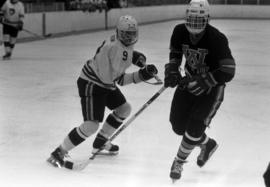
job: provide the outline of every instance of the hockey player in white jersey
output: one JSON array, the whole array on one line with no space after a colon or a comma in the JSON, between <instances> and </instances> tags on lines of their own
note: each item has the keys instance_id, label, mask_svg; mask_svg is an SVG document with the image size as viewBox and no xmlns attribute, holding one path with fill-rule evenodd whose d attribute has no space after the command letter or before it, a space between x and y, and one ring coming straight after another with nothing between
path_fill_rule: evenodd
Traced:
<instances>
[{"instance_id":1,"label":"hockey player in white jersey","mask_svg":"<svg viewBox=\"0 0 270 187\"><path fill-rule=\"evenodd\" d=\"M63 141L51 154L47 161L55 167L61 167L64 163L64 158L70 150L77 146L96 132L99 128L99 124L103 121L105 108L106 107L111 110L104 123L93 142L93 153L100 149L101 149L112 154L117 154L119 150L118 146L111 143L106 143L108 139L118 128L122 123L131 113L131 107L117 85L117 84L122 86L133 83L137 83L151 79L158 73L157 68L152 64L146 65L146 57L141 53L134 50L134 45L138 39L138 26L137 22L132 16L126 15L119 18L116 29L116 34L112 36L107 40L103 41L101 45L97 48L95 56L86 62L77 81L78 89L81 102L82 111L84 122L70 131ZM132 64L136 65L141 68L137 71L130 73L125 72L127 68Z\"/></svg>"},{"instance_id":2,"label":"hockey player in white jersey","mask_svg":"<svg viewBox=\"0 0 270 187\"><path fill-rule=\"evenodd\" d=\"M5 55L3 56L3 60L6 60L10 59L13 50L15 46L18 34L18 32L22 30L23 28L24 11L24 7L23 3L17 0L7 0L1 8L0 19L0 21L3 25L3 36L5 52Z\"/></svg>"}]
</instances>

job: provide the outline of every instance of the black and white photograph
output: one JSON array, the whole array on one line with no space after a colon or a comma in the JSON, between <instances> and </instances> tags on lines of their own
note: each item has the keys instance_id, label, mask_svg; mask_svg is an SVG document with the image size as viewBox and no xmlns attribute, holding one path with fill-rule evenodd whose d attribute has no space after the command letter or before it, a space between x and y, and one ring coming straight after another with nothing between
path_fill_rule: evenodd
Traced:
<instances>
[{"instance_id":1,"label":"black and white photograph","mask_svg":"<svg viewBox=\"0 0 270 187\"><path fill-rule=\"evenodd\" d=\"M175 187L270 187L270 62L270 0L58 0L1 0L0 5L0 166L0 187L9 187Z\"/></svg>"}]
</instances>

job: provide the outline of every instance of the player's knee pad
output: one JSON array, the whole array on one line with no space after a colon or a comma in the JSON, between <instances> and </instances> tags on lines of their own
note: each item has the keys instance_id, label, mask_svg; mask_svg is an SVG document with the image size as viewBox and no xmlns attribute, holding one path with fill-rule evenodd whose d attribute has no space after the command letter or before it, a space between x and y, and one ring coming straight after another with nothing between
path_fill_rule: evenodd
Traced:
<instances>
[{"instance_id":1,"label":"player's knee pad","mask_svg":"<svg viewBox=\"0 0 270 187\"><path fill-rule=\"evenodd\" d=\"M100 135L101 134L105 137L107 138L111 136L115 131L115 130L119 128L123 122L125 118L122 118L118 116L114 111L113 113L109 114L109 115L106 120L106 121L102 127L100 131Z\"/></svg>"},{"instance_id":2,"label":"player's knee pad","mask_svg":"<svg viewBox=\"0 0 270 187\"><path fill-rule=\"evenodd\" d=\"M10 42L4 42L4 47L5 47L8 48L6 47L10 48Z\"/></svg>"},{"instance_id":3,"label":"player's knee pad","mask_svg":"<svg viewBox=\"0 0 270 187\"><path fill-rule=\"evenodd\" d=\"M4 34L3 37L3 41L6 42L10 42L10 36L6 34Z\"/></svg>"},{"instance_id":4,"label":"player's knee pad","mask_svg":"<svg viewBox=\"0 0 270 187\"><path fill-rule=\"evenodd\" d=\"M14 45L15 45L15 44L17 40L18 39L14 37L10 37L10 43Z\"/></svg>"},{"instance_id":5,"label":"player's knee pad","mask_svg":"<svg viewBox=\"0 0 270 187\"><path fill-rule=\"evenodd\" d=\"M99 127L99 123L96 121L85 121L85 122L81 124L78 128L79 133L86 138L92 135L93 134L97 131Z\"/></svg>"},{"instance_id":6,"label":"player's knee pad","mask_svg":"<svg viewBox=\"0 0 270 187\"><path fill-rule=\"evenodd\" d=\"M118 117L124 119L125 119L130 115L131 111L131 105L127 102L124 103L124 104L118 107L114 110L114 114Z\"/></svg>"},{"instance_id":7,"label":"player's knee pad","mask_svg":"<svg viewBox=\"0 0 270 187\"><path fill-rule=\"evenodd\" d=\"M67 149L65 150L70 150L71 148L80 144L81 143L91 135L95 133L97 130L99 126L99 123L94 121L86 121L78 127L75 128L71 130L66 138L65 138L63 146Z\"/></svg>"}]
</instances>

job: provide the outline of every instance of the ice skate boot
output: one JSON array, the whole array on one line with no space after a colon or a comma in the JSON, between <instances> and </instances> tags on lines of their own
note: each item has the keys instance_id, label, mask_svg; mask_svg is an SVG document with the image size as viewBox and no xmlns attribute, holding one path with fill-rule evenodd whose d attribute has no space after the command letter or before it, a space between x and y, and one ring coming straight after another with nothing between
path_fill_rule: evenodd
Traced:
<instances>
[{"instance_id":1,"label":"ice skate boot","mask_svg":"<svg viewBox=\"0 0 270 187\"><path fill-rule=\"evenodd\" d=\"M4 60L9 60L11 57L11 53L7 53L1 58Z\"/></svg>"},{"instance_id":2,"label":"ice skate boot","mask_svg":"<svg viewBox=\"0 0 270 187\"><path fill-rule=\"evenodd\" d=\"M117 145L112 144L108 139L99 133L98 133L93 143L93 147L92 154L107 155L117 155L119 151L119 146Z\"/></svg>"},{"instance_id":3,"label":"ice skate boot","mask_svg":"<svg viewBox=\"0 0 270 187\"><path fill-rule=\"evenodd\" d=\"M176 156L171 167L170 175L170 179L171 177L173 184L177 179L178 181L181 177L181 174L183 170L183 164L187 162L183 160L182 160L177 157Z\"/></svg>"},{"instance_id":4,"label":"ice skate boot","mask_svg":"<svg viewBox=\"0 0 270 187\"><path fill-rule=\"evenodd\" d=\"M59 147L57 148L52 152L50 156L47 160L48 163L55 167L61 168L65 163L64 157L65 158L67 156L67 152L66 152L62 150Z\"/></svg>"},{"instance_id":5,"label":"ice skate boot","mask_svg":"<svg viewBox=\"0 0 270 187\"><path fill-rule=\"evenodd\" d=\"M218 145L215 140L210 138L206 144L202 145L200 145L201 151L198 157L197 158L197 164L199 167L203 167L205 164L216 150L218 147Z\"/></svg>"},{"instance_id":6,"label":"ice skate boot","mask_svg":"<svg viewBox=\"0 0 270 187\"><path fill-rule=\"evenodd\" d=\"M97 154L102 155L117 155L119 152L119 146L111 143L112 142L108 142L100 148L97 147L94 147L92 151L92 154L96 154L96 153L99 149L101 149L101 151L97 153Z\"/></svg>"}]
</instances>

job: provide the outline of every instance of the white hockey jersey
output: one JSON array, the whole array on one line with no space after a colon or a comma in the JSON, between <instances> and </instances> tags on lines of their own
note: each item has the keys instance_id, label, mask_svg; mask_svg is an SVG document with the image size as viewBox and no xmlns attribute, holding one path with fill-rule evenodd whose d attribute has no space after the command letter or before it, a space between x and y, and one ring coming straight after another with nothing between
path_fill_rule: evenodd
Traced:
<instances>
[{"instance_id":1,"label":"white hockey jersey","mask_svg":"<svg viewBox=\"0 0 270 187\"><path fill-rule=\"evenodd\" d=\"M80 77L88 81L93 82L98 85L105 88L111 89L115 89L115 85L117 81L121 85L140 82L141 81L139 77L138 72L130 73L125 73L126 69L131 66L132 62L133 50L133 45L128 47L124 46L121 42L117 40L115 34L107 40L103 41L102 45L98 48L94 57L86 62L81 72Z\"/></svg>"},{"instance_id":2,"label":"white hockey jersey","mask_svg":"<svg viewBox=\"0 0 270 187\"><path fill-rule=\"evenodd\" d=\"M25 14L24 10L24 6L22 2L18 1L17 3L13 4L9 1L11 0L7 0L4 5L3 5L1 9L4 13L4 17L8 22L13 23L17 23L18 21L23 19Z\"/></svg>"}]
</instances>

